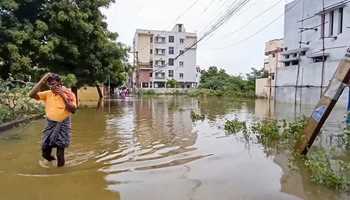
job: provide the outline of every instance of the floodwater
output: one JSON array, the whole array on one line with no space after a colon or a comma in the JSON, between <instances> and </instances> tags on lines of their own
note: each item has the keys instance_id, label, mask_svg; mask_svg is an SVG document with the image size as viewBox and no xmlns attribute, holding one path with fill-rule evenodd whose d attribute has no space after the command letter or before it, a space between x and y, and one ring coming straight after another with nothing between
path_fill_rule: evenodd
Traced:
<instances>
[{"instance_id":1,"label":"floodwater","mask_svg":"<svg viewBox=\"0 0 350 200\"><path fill-rule=\"evenodd\" d=\"M237 118L249 122L257 119L272 118L283 118L292 119L301 114L291 104L272 104L264 100L251 100L247 101L219 98L193 98L180 96L174 97L130 98L122 100L112 100L98 106L94 102L82 107L73 117L73 128L72 145L67 151L67 165L63 168L56 168L53 163L46 162L40 156L40 143L41 131L45 124L45 120L39 120L15 129L0 134L0 200L63 200L93 200L97 199L110 200L142 200L202 200L263 199L293 200L304 199L309 200L350 199L349 194L340 194L311 183L307 175L307 170L291 171L288 167L288 157L283 152L271 151L258 143L247 140L237 135L227 135L223 129L225 120ZM344 128L344 109L338 108L324 129L330 133ZM207 118L203 121L191 122L191 110L205 114ZM320 137L319 145L332 145L331 137ZM313 108L307 106L301 109L308 114Z\"/></svg>"}]
</instances>

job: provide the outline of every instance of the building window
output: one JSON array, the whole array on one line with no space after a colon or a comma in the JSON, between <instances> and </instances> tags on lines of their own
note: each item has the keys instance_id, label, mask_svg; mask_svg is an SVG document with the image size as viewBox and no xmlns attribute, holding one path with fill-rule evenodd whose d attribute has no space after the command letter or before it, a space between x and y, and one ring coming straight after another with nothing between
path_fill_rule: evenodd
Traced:
<instances>
[{"instance_id":1,"label":"building window","mask_svg":"<svg viewBox=\"0 0 350 200\"><path fill-rule=\"evenodd\" d=\"M153 75L153 73L149 73L149 77L152 77Z\"/></svg>"},{"instance_id":2,"label":"building window","mask_svg":"<svg viewBox=\"0 0 350 200\"><path fill-rule=\"evenodd\" d=\"M273 52L272 57L275 58L275 54Z\"/></svg>"},{"instance_id":3,"label":"building window","mask_svg":"<svg viewBox=\"0 0 350 200\"><path fill-rule=\"evenodd\" d=\"M306 51L301 51L300 54L300 56L305 56L306 55Z\"/></svg>"},{"instance_id":4,"label":"building window","mask_svg":"<svg viewBox=\"0 0 350 200\"><path fill-rule=\"evenodd\" d=\"M332 36L334 32L333 33L334 25L334 11L331 11L329 14L329 36Z\"/></svg>"},{"instance_id":5,"label":"building window","mask_svg":"<svg viewBox=\"0 0 350 200\"><path fill-rule=\"evenodd\" d=\"M171 54L174 54L174 47L169 47L169 52L167 53Z\"/></svg>"},{"instance_id":6,"label":"building window","mask_svg":"<svg viewBox=\"0 0 350 200\"><path fill-rule=\"evenodd\" d=\"M295 60L290 63L293 65L298 65L299 64L299 60Z\"/></svg>"},{"instance_id":7,"label":"building window","mask_svg":"<svg viewBox=\"0 0 350 200\"><path fill-rule=\"evenodd\" d=\"M290 56L289 55L285 55L285 58L288 59L289 59Z\"/></svg>"},{"instance_id":8,"label":"building window","mask_svg":"<svg viewBox=\"0 0 350 200\"><path fill-rule=\"evenodd\" d=\"M178 32L183 32L183 28L182 30L183 27L182 24L179 24L178 27Z\"/></svg>"},{"instance_id":9,"label":"building window","mask_svg":"<svg viewBox=\"0 0 350 200\"><path fill-rule=\"evenodd\" d=\"M274 80L275 78L275 73L271 73L271 79Z\"/></svg>"},{"instance_id":10,"label":"building window","mask_svg":"<svg viewBox=\"0 0 350 200\"><path fill-rule=\"evenodd\" d=\"M184 75L183 73L179 73L179 78L182 79L183 79Z\"/></svg>"},{"instance_id":11,"label":"building window","mask_svg":"<svg viewBox=\"0 0 350 200\"><path fill-rule=\"evenodd\" d=\"M156 54L159 55L165 55L165 49L156 49Z\"/></svg>"},{"instance_id":12,"label":"building window","mask_svg":"<svg viewBox=\"0 0 350 200\"><path fill-rule=\"evenodd\" d=\"M184 53L184 50L180 50L179 53L181 55L185 54Z\"/></svg>"},{"instance_id":13,"label":"building window","mask_svg":"<svg viewBox=\"0 0 350 200\"><path fill-rule=\"evenodd\" d=\"M153 37L151 35L150 39L150 43L153 43Z\"/></svg>"},{"instance_id":14,"label":"building window","mask_svg":"<svg viewBox=\"0 0 350 200\"><path fill-rule=\"evenodd\" d=\"M173 58L169 58L168 63L169 66L174 66L174 59Z\"/></svg>"},{"instance_id":15,"label":"building window","mask_svg":"<svg viewBox=\"0 0 350 200\"><path fill-rule=\"evenodd\" d=\"M168 41L170 42L168 43L173 43L174 41L174 36L169 36Z\"/></svg>"},{"instance_id":16,"label":"building window","mask_svg":"<svg viewBox=\"0 0 350 200\"><path fill-rule=\"evenodd\" d=\"M150 64L150 66L153 67L153 61L151 59Z\"/></svg>"},{"instance_id":17,"label":"building window","mask_svg":"<svg viewBox=\"0 0 350 200\"><path fill-rule=\"evenodd\" d=\"M155 75L156 78L159 79L164 79L165 77L165 73L163 72L156 72Z\"/></svg>"},{"instance_id":18,"label":"building window","mask_svg":"<svg viewBox=\"0 0 350 200\"><path fill-rule=\"evenodd\" d=\"M313 57L313 61L314 63L323 62L327 60L327 56L316 56L318 57Z\"/></svg>"},{"instance_id":19,"label":"building window","mask_svg":"<svg viewBox=\"0 0 350 200\"><path fill-rule=\"evenodd\" d=\"M286 67L290 66L290 62L285 62L285 67Z\"/></svg>"},{"instance_id":20,"label":"building window","mask_svg":"<svg viewBox=\"0 0 350 200\"><path fill-rule=\"evenodd\" d=\"M153 49L150 49L150 54L153 54Z\"/></svg>"},{"instance_id":21,"label":"building window","mask_svg":"<svg viewBox=\"0 0 350 200\"><path fill-rule=\"evenodd\" d=\"M295 53L294 52L293 57L297 57L297 53Z\"/></svg>"},{"instance_id":22,"label":"building window","mask_svg":"<svg viewBox=\"0 0 350 200\"><path fill-rule=\"evenodd\" d=\"M165 66L165 61L163 60L156 60L156 66L161 67Z\"/></svg>"},{"instance_id":23,"label":"building window","mask_svg":"<svg viewBox=\"0 0 350 200\"><path fill-rule=\"evenodd\" d=\"M174 77L174 70L168 70L168 77Z\"/></svg>"},{"instance_id":24,"label":"building window","mask_svg":"<svg viewBox=\"0 0 350 200\"><path fill-rule=\"evenodd\" d=\"M325 34L325 14L321 14L321 38L324 38Z\"/></svg>"},{"instance_id":25,"label":"building window","mask_svg":"<svg viewBox=\"0 0 350 200\"><path fill-rule=\"evenodd\" d=\"M148 88L148 82L142 82L142 88Z\"/></svg>"},{"instance_id":26,"label":"building window","mask_svg":"<svg viewBox=\"0 0 350 200\"><path fill-rule=\"evenodd\" d=\"M343 20L344 10L343 8L339 8L339 12L338 17L339 15L338 24L339 22L338 27L338 34L341 34L343 31Z\"/></svg>"},{"instance_id":27,"label":"building window","mask_svg":"<svg viewBox=\"0 0 350 200\"><path fill-rule=\"evenodd\" d=\"M179 66L182 67L184 66L184 62L183 61L179 61Z\"/></svg>"},{"instance_id":28,"label":"building window","mask_svg":"<svg viewBox=\"0 0 350 200\"><path fill-rule=\"evenodd\" d=\"M180 44L183 44L184 43L184 39L182 37L180 40Z\"/></svg>"},{"instance_id":29,"label":"building window","mask_svg":"<svg viewBox=\"0 0 350 200\"><path fill-rule=\"evenodd\" d=\"M159 36L156 37L156 42L159 43L165 43L165 37Z\"/></svg>"}]
</instances>

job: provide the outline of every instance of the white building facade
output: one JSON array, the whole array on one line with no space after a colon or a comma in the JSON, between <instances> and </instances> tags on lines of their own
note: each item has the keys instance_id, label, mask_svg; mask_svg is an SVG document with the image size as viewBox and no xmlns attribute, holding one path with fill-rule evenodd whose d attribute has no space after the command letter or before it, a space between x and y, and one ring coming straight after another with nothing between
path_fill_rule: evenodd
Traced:
<instances>
[{"instance_id":1,"label":"white building facade","mask_svg":"<svg viewBox=\"0 0 350 200\"><path fill-rule=\"evenodd\" d=\"M184 27L182 24L178 24L170 31L147 30L137 29L134 38L134 50L136 58L135 61L136 68L135 73L135 87L140 88L163 88L167 87L166 82L169 80L176 80L178 87L185 88L192 88L197 87L199 73L196 64L196 45L197 37L196 33L192 33L186 32Z\"/></svg>"},{"instance_id":2,"label":"white building facade","mask_svg":"<svg viewBox=\"0 0 350 200\"><path fill-rule=\"evenodd\" d=\"M256 88L255 95L258 97L262 98L275 99L276 92L275 88L276 84L276 72L281 66L282 68L282 63L279 61L283 58L281 53L283 48L283 39L274 39L276 40L272 40L265 43L265 54L266 58L264 60L264 65L263 69L266 74L267 72L267 77L261 78L256 80Z\"/></svg>"},{"instance_id":3,"label":"white building facade","mask_svg":"<svg viewBox=\"0 0 350 200\"><path fill-rule=\"evenodd\" d=\"M322 0L296 0L286 5L285 10L284 44L281 61L283 65L276 71L276 100L283 102L300 102L304 104L316 104L320 98L321 95L326 88L336 69L341 59L343 58L350 43L350 2L341 0L324 0L324 5ZM348 90L345 90L340 100L343 104L347 102Z\"/></svg>"}]
</instances>

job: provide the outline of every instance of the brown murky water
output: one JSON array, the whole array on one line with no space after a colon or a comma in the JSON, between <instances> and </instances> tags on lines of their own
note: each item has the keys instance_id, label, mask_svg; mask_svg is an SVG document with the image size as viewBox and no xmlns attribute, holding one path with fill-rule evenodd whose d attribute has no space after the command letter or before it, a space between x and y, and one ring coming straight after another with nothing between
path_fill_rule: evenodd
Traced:
<instances>
[{"instance_id":1,"label":"brown murky water","mask_svg":"<svg viewBox=\"0 0 350 200\"><path fill-rule=\"evenodd\" d=\"M311 183L306 176L306 170L291 172L288 167L288 159L283 152L270 152L261 145L237 136L228 136L223 129L224 120L238 117L249 122L257 118L295 118L294 106L286 104L272 105L263 100L246 101L212 98L199 99L186 97L154 97L152 98L118 100L106 102L102 108L96 108L96 104L80 109L73 119L73 143L67 153L67 166L63 168L56 168L53 163L47 163L40 158L40 132L45 124L44 120L35 121L22 127L0 134L0 200L63 200L83 200L108 199L138 200L142 199L153 200L188 200L193 199L208 200L217 199L221 200L244 199L305 199L310 200L349 199L348 194L339 194ZM344 110L339 108L337 112L329 121L326 129L333 130L342 128L344 119ZM204 121L192 122L190 116L191 109L207 115ZM329 137L318 143L330 144ZM307 113L313 108L305 107L303 111Z\"/></svg>"}]
</instances>

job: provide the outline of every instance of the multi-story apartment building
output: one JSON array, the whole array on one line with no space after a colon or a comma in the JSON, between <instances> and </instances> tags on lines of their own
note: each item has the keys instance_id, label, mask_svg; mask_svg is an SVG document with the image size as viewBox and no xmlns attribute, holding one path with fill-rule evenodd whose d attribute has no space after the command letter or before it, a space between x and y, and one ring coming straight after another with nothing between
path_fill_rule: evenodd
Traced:
<instances>
[{"instance_id":1,"label":"multi-story apartment building","mask_svg":"<svg viewBox=\"0 0 350 200\"><path fill-rule=\"evenodd\" d=\"M339 62L343 58L350 43L350 5L349 1L339 0L295 0L285 6L284 39L283 57L281 61L284 67L278 68L276 75L277 76L276 89L276 100L286 102L299 102L307 104L316 104L323 92L326 88L336 69ZM348 91L345 91L340 99L341 102L347 102Z\"/></svg>"},{"instance_id":2,"label":"multi-story apartment building","mask_svg":"<svg viewBox=\"0 0 350 200\"><path fill-rule=\"evenodd\" d=\"M134 79L134 87L139 88L165 88L167 80L176 80L179 86L183 88L192 88L197 86L199 73L196 64L196 45L197 37L196 33L192 33L186 32L184 27L182 24L178 24L170 31L147 30L137 29L136 31L133 44L135 56L135 63L136 67Z\"/></svg>"},{"instance_id":3,"label":"multi-story apartment building","mask_svg":"<svg viewBox=\"0 0 350 200\"><path fill-rule=\"evenodd\" d=\"M277 76L276 77L276 72L278 68L282 67L282 63L279 61L283 58L282 57L281 53L283 49L283 40L281 39L277 39L266 42L265 47L265 55L266 57L264 61L264 66L263 70L267 73L267 77L259 79L256 80L256 96L265 98L274 99L275 97L275 88Z\"/></svg>"}]
</instances>

